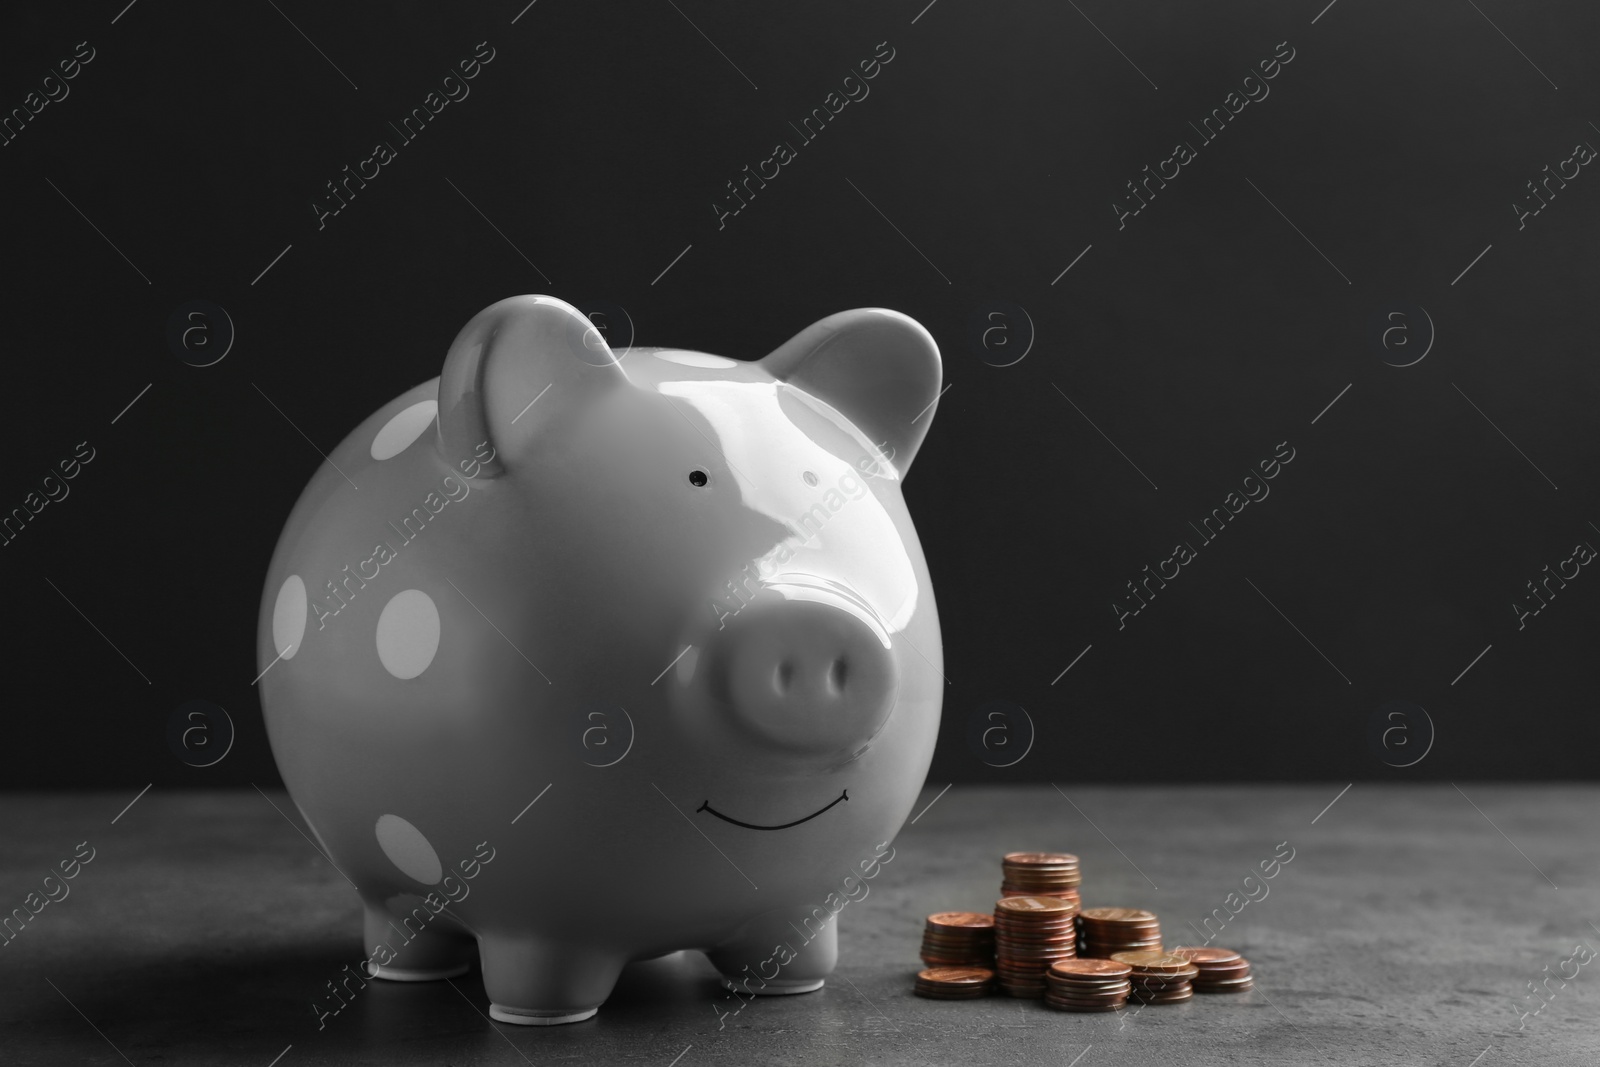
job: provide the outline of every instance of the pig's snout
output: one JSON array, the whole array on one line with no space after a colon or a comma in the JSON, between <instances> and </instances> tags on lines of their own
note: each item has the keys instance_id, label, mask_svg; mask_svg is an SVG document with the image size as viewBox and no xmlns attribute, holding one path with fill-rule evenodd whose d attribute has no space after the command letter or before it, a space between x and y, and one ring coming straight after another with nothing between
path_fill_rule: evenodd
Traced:
<instances>
[{"instance_id":1,"label":"pig's snout","mask_svg":"<svg viewBox=\"0 0 1600 1067\"><path fill-rule=\"evenodd\" d=\"M733 616L708 641L704 659L705 680L714 701L760 741L795 753L847 757L859 751L880 731L894 706L899 679L890 636L869 610L847 599L817 589L791 590L789 596L758 599Z\"/></svg>"}]
</instances>

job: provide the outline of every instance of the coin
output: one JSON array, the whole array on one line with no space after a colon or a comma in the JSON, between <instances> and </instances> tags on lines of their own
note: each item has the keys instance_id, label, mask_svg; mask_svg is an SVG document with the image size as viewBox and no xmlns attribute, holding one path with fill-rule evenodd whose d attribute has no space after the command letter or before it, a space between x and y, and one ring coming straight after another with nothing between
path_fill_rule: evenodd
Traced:
<instances>
[{"instance_id":1,"label":"coin","mask_svg":"<svg viewBox=\"0 0 1600 1067\"><path fill-rule=\"evenodd\" d=\"M918 972L917 978L922 981L943 985L955 985L966 986L986 983L992 980L994 975L990 969L971 967L946 967L944 968L930 968Z\"/></svg>"},{"instance_id":2,"label":"coin","mask_svg":"<svg viewBox=\"0 0 1600 1067\"><path fill-rule=\"evenodd\" d=\"M1207 993L1232 993L1248 991L1253 988L1253 977L1245 975L1245 977L1216 982L1195 982L1191 985L1196 992Z\"/></svg>"},{"instance_id":3,"label":"coin","mask_svg":"<svg viewBox=\"0 0 1600 1067\"><path fill-rule=\"evenodd\" d=\"M1068 853L1027 851L1005 853L1002 859L1003 866L1036 869L1076 869L1079 865L1079 859L1076 855Z\"/></svg>"},{"instance_id":4,"label":"coin","mask_svg":"<svg viewBox=\"0 0 1600 1067\"><path fill-rule=\"evenodd\" d=\"M1204 970L1207 965L1218 965L1232 963L1243 960L1237 951L1218 947L1202 947L1180 946L1170 950L1171 954L1180 956L1193 962Z\"/></svg>"},{"instance_id":5,"label":"coin","mask_svg":"<svg viewBox=\"0 0 1600 1067\"><path fill-rule=\"evenodd\" d=\"M1158 950L1122 951L1113 955L1111 959L1129 966L1135 974L1177 974L1191 971L1198 973L1197 969L1188 959Z\"/></svg>"},{"instance_id":6,"label":"coin","mask_svg":"<svg viewBox=\"0 0 1600 1067\"><path fill-rule=\"evenodd\" d=\"M1077 1012L1102 1012L1122 1010L1126 1005L1126 1001L1118 1002L1112 1002L1100 1005L1085 1005L1062 1001L1046 996L1045 1001L1047 1006L1059 1010Z\"/></svg>"},{"instance_id":7,"label":"coin","mask_svg":"<svg viewBox=\"0 0 1600 1067\"><path fill-rule=\"evenodd\" d=\"M1000 899L996 905L997 914L1003 912L1013 916L1029 916L1050 917L1069 916L1078 911L1072 905L1055 897L1039 896L1014 896Z\"/></svg>"},{"instance_id":8,"label":"coin","mask_svg":"<svg viewBox=\"0 0 1600 1067\"><path fill-rule=\"evenodd\" d=\"M1070 959L1057 962L1051 969L1053 974L1064 977L1125 978L1132 973L1132 967L1120 961L1097 959Z\"/></svg>"},{"instance_id":9,"label":"coin","mask_svg":"<svg viewBox=\"0 0 1600 1067\"><path fill-rule=\"evenodd\" d=\"M1093 1006L1111 1003L1121 1004L1128 1000L1130 994L1126 990L1114 992L1102 995L1090 995L1075 993L1066 993L1053 990L1048 990L1045 995L1055 1001L1062 1003L1088 1005Z\"/></svg>"},{"instance_id":10,"label":"coin","mask_svg":"<svg viewBox=\"0 0 1600 1067\"><path fill-rule=\"evenodd\" d=\"M971 911L948 911L929 915L925 922L920 955L928 966L987 966L993 962L994 920L992 916Z\"/></svg>"},{"instance_id":11,"label":"coin","mask_svg":"<svg viewBox=\"0 0 1600 1067\"><path fill-rule=\"evenodd\" d=\"M1152 925L1158 922L1157 916L1153 913L1141 909L1122 907L1097 907L1083 910L1082 915L1086 921L1108 924L1121 924Z\"/></svg>"},{"instance_id":12,"label":"coin","mask_svg":"<svg viewBox=\"0 0 1600 1067\"><path fill-rule=\"evenodd\" d=\"M955 999L985 995L991 990L995 976L992 970L976 967L932 967L918 972L913 992L917 995L937 999Z\"/></svg>"}]
</instances>

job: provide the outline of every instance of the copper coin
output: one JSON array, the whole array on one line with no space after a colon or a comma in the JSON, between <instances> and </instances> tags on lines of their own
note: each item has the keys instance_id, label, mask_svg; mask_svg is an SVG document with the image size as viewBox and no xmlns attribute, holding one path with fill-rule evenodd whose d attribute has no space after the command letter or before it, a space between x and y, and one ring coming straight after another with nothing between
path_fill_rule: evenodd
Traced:
<instances>
[{"instance_id":1,"label":"copper coin","mask_svg":"<svg viewBox=\"0 0 1600 1067\"><path fill-rule=\"evenodd\" d=\"M988 951L992 949L994 938L972 939L957 939L926 937L920 942L923 950L962 952Z\"/></svg>"},{"instance_id":2,"label":"copper coin","mask_svg":"<svg viewBox=\"0 0 1600 1067\"><path fill-rule=\"evenodd\" d=\"M1072 956L1077 956L1076 943L1070 939L1064 940L1032 942L1001 941L996 944L995 952L996 956L1021 955L1035 955L1041 953Z\"/></svg>"},{"instance_id":3,"label":"copper coin","mask_svg":"<svg viewBox=\"0 0 1600 1067\"><path fill-rule=\"evenodd\" d=\"M1002 898L996 904L996 910L1005 914L1047 917L1068 916L1077 910L1069 904L1055 897L1041 896L1017 896Z\"/></svg>"},{"instance_id":4,"label":"copper coin","mask_svg":"<svg viewBox=\"0 0 1600 1067\"><path fill-rule=\"evenodd\" d=\"M1101 976L1064 974L1052 968L1048 975L1050 981L1060 984L1062 988L1077 988L1093 990L1126 986L1132 980L1127 976ZM1055 961L1069 964L1075 962L1074 960Z\"/></svg>"},{"instance_id":5,"label":"copper coin","mask_svg":"<svg viewBox=\"0 0 1600 1067\"><path fill-rule=\"evenodd\" d=\"M1136 987L1156 991L1191 982L1197 973L1193 969L1179 974L1155 975L1142 974L1136 971L1129 981Z\"/></svg>"},{"instance_id":6,"label":"copper coin","mask_svg":"<svg viewBox=\"0 0 1600 1067\"><path fill-rule=\"evenodd\" d=\"M1020 935L1009 932L997 936L994 941L997 946L1003 944L1030 944L1075 943L1077 939L1075 932L1070 927L1059 930L1048 930L1035 933L1031 931Z\"/></svg>"},{"instance_id":7,"label":"copper coin","mask_svg":"<svg viewBox=\"0 0 1600 1067\"><path fill-rule=\"evenodd\" d=\"M1124 978L1131 974L1131 967L1119 961L1091 959L1062 960L1052 968L1057 974L1065 976L1075 976L1080 975L1107 978Z\"/></svg>"},{"instance_id":8,"label":"copper coin","mask_svg":"<svg viewBox=\"0 0 1600 1067\"><path fill-rule=\"evenodd\" d=\"M1201 947L1179 946L1169 950L1171 954L1181 956L1203 967L1208 964L1223 964L1232 963L1242 960L1242 956L1236 951L1218 947Z\"/></svg>"},{"instance_id":9,"label":"copper coin","mask_svg":"<svg viewBox=\"0 0 1600 1067\"><path fill-rule=\"evenodd\" d=\"M1095 950L1084 953L1099 958L1110 958L1116 954L1135 951L1161 951L1161 945L1159 940L1131 943L1108 943L1085 937L1079 937L1079 943Z\"/></svg>"},{"instance_id":10,"label":"copper coin","mask_svg":"<svg viewBox=\"0 0 1600 1067\"><path fill-rule=\"evenodd\" d=\"M1195 985L1221 986L1234 985L1253 982L1253 975L1243 974L1214 978L1203 975L1193 981Z\"/></svg>"},{"instance_id":11,"label":"copper coin","mask_svg":"<svg viewBox=\"0 0 1600 1067\"><path fill-rule=\"evenodd\" d=\"M991 916L991 924L981 927L960 927L954 928L924 927L923 938L961 942L969 942L985 940L993 936L994 927Z\"/></svg>"},{"instance_id":12,"label":"copper coin","mask_svg":"<svg viewBox=\"0 0 1600 1067\"><path fill-rule=\"evenodd\" d=\"M981 986L969 988L957 988L929 985L919 982L914 986L913 993L919 996L927 997L931 999L972 999L984 997L990 995L993 991L992 985Z\"/></svg>"},{"instance_id":13,"label":"copper coin","mask_svg":"<svg viewBox=\"0 0 1600 1067\"><path fill-rule=\"evenodd\" d=\"M1125 996L1121 995L1105 998L1088 999L1068 996L1061 996L1047 991L1046 998L1056 1005L1095 1007L1110 1005L1120 1006L1126 1004L1129 999Z\"/></svg>"},{"instance_id":14,"label":"copper coin","mask_svg":"<svg viewBox=\"0 0 1600 1067\"><path fill-rule=\"evenodd\" d=\"M974 954L933 953L924 951L920 955L929 966L988 966L993 954Z\"/></svg>"},{"instance_id":15,"label":"copper coin","mask_svg":"<svg viewBox=\"0 0 1600 1067\"><path fill-rule=\"evenodd\" d=\"M1158 917L1153 913L1141 909L1122 907L1097 907L1084 910L1085 919L1108 923L1153 923L1158 921Z\"/></svg>"},{"instance_id":16,"label":"copper coin","mask_svg":"<svg viewBox=\"0 0 1600 1067\"><path fill-rule=\"evenodd\" d=\"M1077 868L1049 870L1032 870L1008 868L1002 872L1002 880L1004 884L1024 885L1039 884L1081 884L1082 874Z\"/></svg>"},{"instance_id":17,"label":"copper coin","mask_svg":"<svg viewBox=\"0 0 1600 1067\"><path fill-rule=\"evenodd\" d=\"M1181 983L1170 988L1153 990L1141 989L1136 982L1130 993L1130 999L1136 999L1148 1002L1187 999L1193 994L1193 987L1188 983Z\"/></svg>"},{"instance_id":18,"label":"copper coin","mask_svg":"<svg viewBox=\"0 0 1600 1067\"><path fill-rule=\"evenodd\" d=\"M964 929L974 929L993 928L993 917L982 913L966 911L950 911L929 915L926 920L927 927L931 929L945 928Z\"/></svg>"},{"instance_id":19,"label":"copper coin","mask_svg":"<svg viewBox=\"0 0 1600 1067\"><path fill-rule=\"evenodd\" d=\"M991 981L994 977L994 972L986 968L976 967L936 967L920 971L917 975L918 981L942 985L959 985L963 986L978 985Z\"/></svg>"},{"instance_id":20,"label":"copper coin","mask_svg":"<svg viewBox=\"0 0 1600 1067\"><path fill-rule=\"evenodd\" d=\"M1053 995L1068 997L1097 998L1101 997L1125 995L1132 989L1128 980L1123 980L1119 983L1110 983L1099 986L1080 986L1074 983L1066 983L1048 978L1048 984Z\"/></svg>"},{"instance_id":21,"label":"copper coin","mask_svg":"<svg viewBox=\"0 0 1600 1067\"><path fill-rule=\"evenodd\" d=\"M1116 961L1129 965L1135 972L1154 973L1180 973L1186 970L1197 970L1187 959L1155 949L1119 952L1110 957Z\"/></svg>"},{"instance_id":22,"label":"copper coin","mask_svg":"<svg viewBox=\"0 0 1600 1067\"><path fill-rule=\"evenodd\" d=\"M1196 992L1210 994L1215 993L1220 994L1246 992L1253 988L1253 979L1247 978L1233 982L1201 984L1197 984L1192 987Z\"/></svg>"},{"instance_id":23,"label":"copper coin","mask_svg":"<svg viewBox=\"0 0 1600 1067\"><path fill-rule=\"evenodd\" d=\"M1012 852L1004 855L1002 862L1005 866L1032 868L1075 868L1079 866L1079 859L1075 854L1044 852Z\"/></svg>"},{"instance_id":24,"label":"copper coin","mask_svg":"<svg viewBox=\"0 0 1600 1067\"><path fill-rule=\"evenodd\" d=\"M1048 991L1053 995L1065 997L1080 997L1087 998L1116 997L1126 998L1131 992L1131 986L1125 981L1119 984L1094 987L1081 987L1074 984L1047 981Z\"/></svg>"},{"instance_id":25,"label":"copper coin","mask_svg":"<svg viewBox=\"0 0 1600 1067\"><path fill-rule=\"evenodd\" d=\"M1008 869L1003 873L1002 884L1017 886L1040 885L1067 885L1076 886L1082 883L1082 873L1076 870L1048 871L1025 871Z\"/></svg>"}]
</instances>

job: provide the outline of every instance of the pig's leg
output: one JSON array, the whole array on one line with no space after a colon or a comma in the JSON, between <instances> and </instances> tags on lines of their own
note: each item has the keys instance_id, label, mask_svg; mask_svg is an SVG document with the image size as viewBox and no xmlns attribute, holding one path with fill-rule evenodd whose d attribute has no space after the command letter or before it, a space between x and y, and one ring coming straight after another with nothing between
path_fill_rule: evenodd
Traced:
<instances>
[{"instance_id":1,"label":"pig's leg","mask_svg":"<svg viewBox=\"0 0 1600 1067\"><path fill-rule=\"evenodd\" d=\"M610 949L557 943L542 939L499 934L482 936L479 943L484 986L491 1003L489 1016L497 1021L523 1025L549 1025L577 1022L590 1018L609 995L628 958Z\"/></svg>"},{"instance_id":2,"label":"pig's leg","mask_svg":"<svg viewBox=\"0 0 1600 1067\"><path fill-rule=\"evenodd\" d=\"M420 910L412 912L410 921L394 918L383 905L369 902L365 905L364 940L373 972L377 977L397 981L423 981L443 979L463 974L469 970L475 949L474 940L445 915L433 915L418 899ZM425 925L420 921L422 916L431 916ZM388 963L378 963L383 958L388 958Z\"/></svg>"},{"instance_id":3,"label":"pig's leg","mask_svg":"<svg viewBox=\"0 0 1600 1067\"><path fill-rule=\"evenodd\" d=\"M756 916L733 937L706 954L722 975L726 986L739 995L778 995L810 992L820 988L837 963L837 918L831 917L820 923L815 915L799 909L783 909Z\"/></svg>"}]
</instances>

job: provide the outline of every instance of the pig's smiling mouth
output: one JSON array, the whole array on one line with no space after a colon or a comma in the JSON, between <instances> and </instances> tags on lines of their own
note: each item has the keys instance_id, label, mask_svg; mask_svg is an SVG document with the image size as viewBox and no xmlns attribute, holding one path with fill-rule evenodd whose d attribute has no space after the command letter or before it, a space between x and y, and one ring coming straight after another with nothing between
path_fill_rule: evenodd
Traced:
<instances>
[{"instance_id":1,"label":"pig's smiling mouth","mask_svg":"<svg viewBox=\"0 0 1600 1067\"><path fill-rule=\"evenodd\" d=\"M741 827L764 831L781 830L802 824L822 814L842 801L848 801L848 790L842 790L841 795L828 804L809 815L795 821L779 825L759 825L741 821L728 816L711 807L707 800L695 812L705 811L722 820Z\"/></svg>"}]
</instances>

